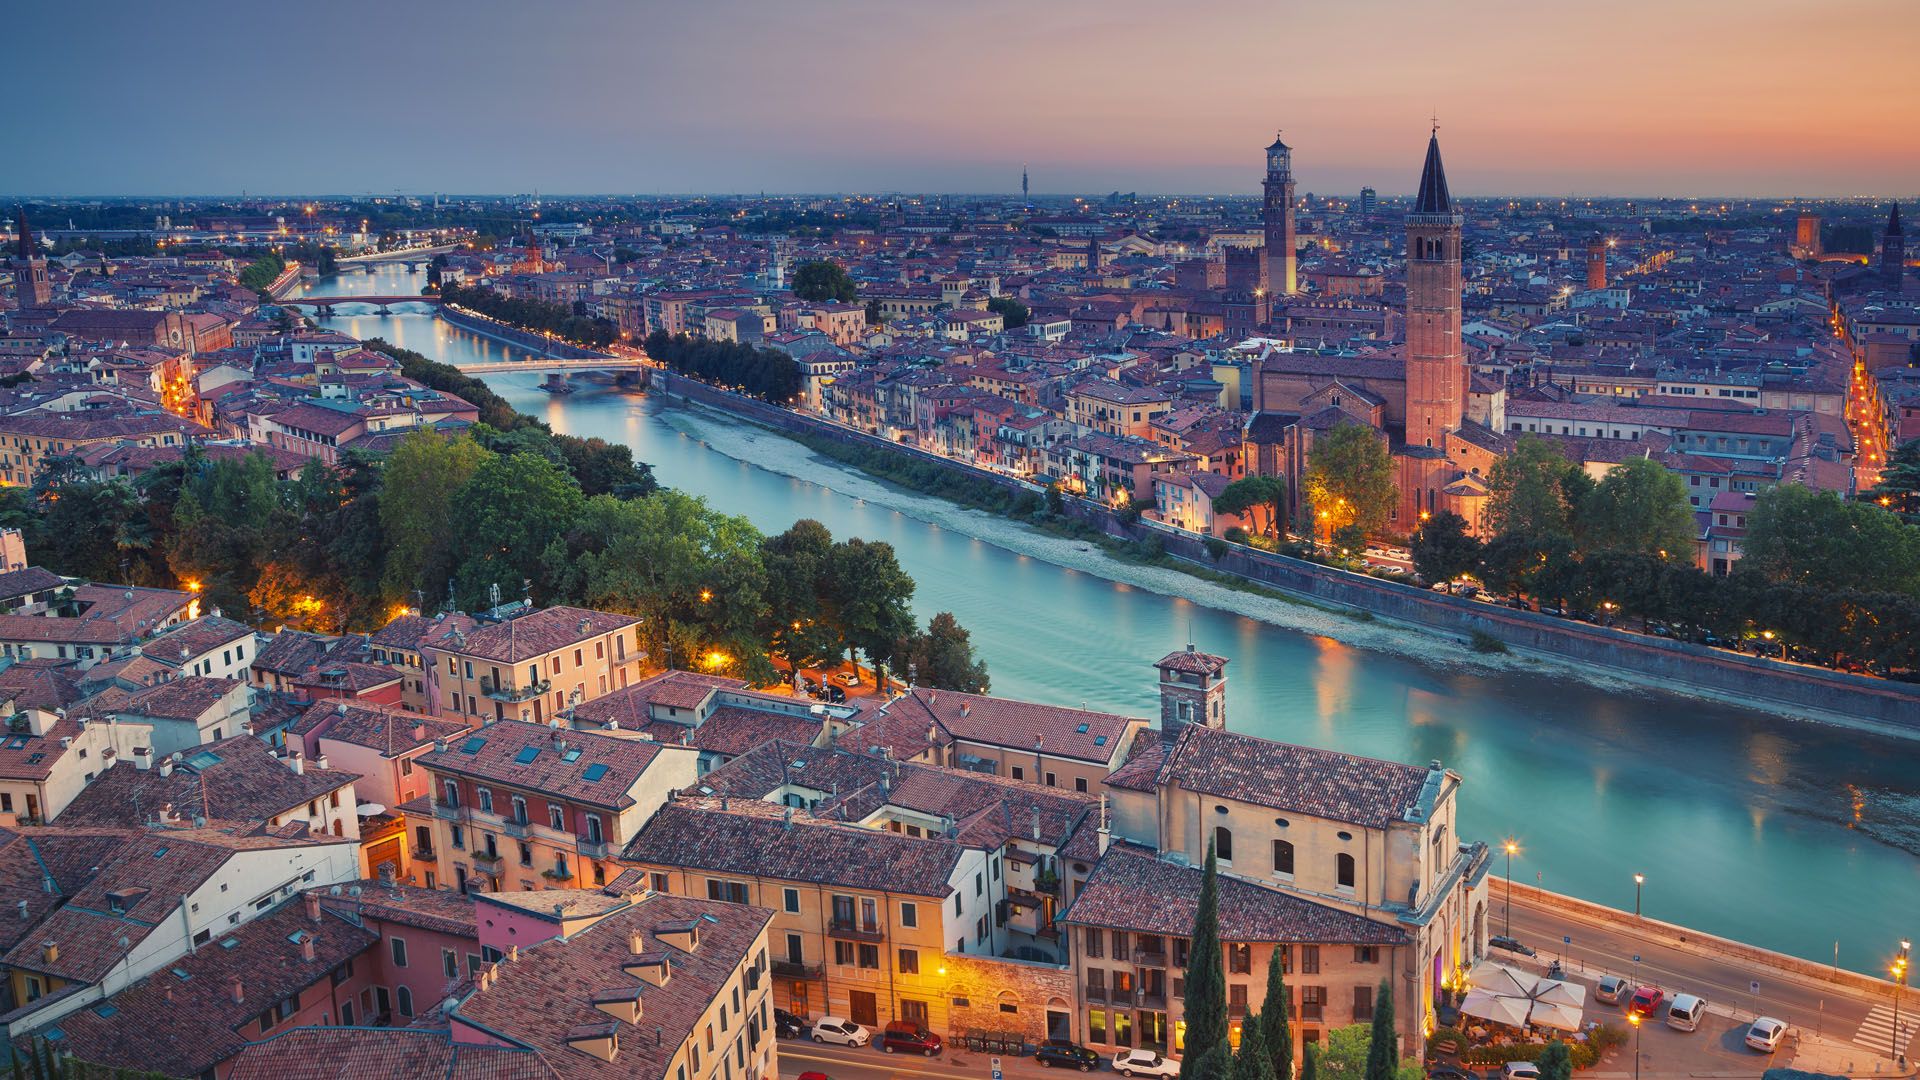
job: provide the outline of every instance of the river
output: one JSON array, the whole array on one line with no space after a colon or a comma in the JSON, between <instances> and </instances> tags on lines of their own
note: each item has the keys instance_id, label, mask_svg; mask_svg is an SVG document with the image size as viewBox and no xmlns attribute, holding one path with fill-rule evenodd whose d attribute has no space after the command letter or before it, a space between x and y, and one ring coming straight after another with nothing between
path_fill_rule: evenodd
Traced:
<instances>
[{"instance_id":1,"label":"river","mask_svg":"<svg viewBox=\"0 0 1920 1080\"><path fill-rule=\"evenodd\" d=\"M1437 759L1463 774L1460 835L1519 844L1512 875L1618 908L1634 904L1634 873L1645 873L1645 914L1824 962L1879 972L1900 938L1920 933L1920 752L1913 743L1678 696L1563 677L1516 660L1494 665L1450 644L1231 592L1181 575L1113 563L1097 552L872 480L754 427L712 413L663 406L645 395L592 386L559 398L540 392L537 376L501 375L488 380L507 400L564 432L626 442L664 483L699 495L771 533L809 516L843 536L890 541L917 582L916 613L952 611L971 632L997 695L1156 716L1153 661L1188 641L1229 658L1228 725L1258 735L1414 763ZM357 315L350 309L322 324L360 338L380 337L456 365L523 357L526 352L445 324L430 314ZM385 269L318 282L315 291L390 295L418 291L424 276Z\"/></svg>"}]
</instances>

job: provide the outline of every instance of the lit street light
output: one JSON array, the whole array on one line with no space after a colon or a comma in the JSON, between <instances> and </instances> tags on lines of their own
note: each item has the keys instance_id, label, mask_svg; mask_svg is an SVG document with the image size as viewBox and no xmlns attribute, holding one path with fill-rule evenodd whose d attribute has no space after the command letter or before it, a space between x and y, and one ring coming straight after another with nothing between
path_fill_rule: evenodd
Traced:
<instances>
[{"instance_id":1,"label":"lit street light","mask_svg":"<svg viewBox=\"0 0 1920 1080\"><path fill-rule=\"evenodd\" d=\"M1641 917L1641 895L1645 877L1643 873L1634 873L1634 879L1636 890L1635 915L1637 919Z\"/></svg>"},{"instance_id":2,"label":"lit street light","mask_svg":"<svg viewBox=\"0 0 1920 1080\"><path fill-rule=\"evenodd\" d=\"M1638 1013L1630 1012L1628 1018L1635 1031L1635 1047L1634 1074L1635 1080L1639 1080L1640 1074L1640 1034L1643 1022L1642 1018Z\"/></svg>"},{"instance_id":3,"label":"lit street light","mask_svg":"<svg viewBox=\"0 0 1920 1080\"><path fill-rule=\"evenodd\" d=\"M1512 859L1518 850L1518 845L1515 839L1509 837L1504 844L1504 849L1506 856L1506 870L1505 925L1505 936L1511 938L1511 867Z\"/></svg>"},{"instance_id":4,"label":"lit street light","mask_svg":"<svg viewBox=\"0 0 1920 1080\"><path fill-rule=\"evenodd\" d=\"M1902 992L1906 983L1911 941L1903 938L1900 942L1900 951L1892 967L1895 988L1894 999L1894 1019L1891 1054L1903 1067L1906 1061L1900 1035L1900 1011Z\"/></svg>"}]
</instances>

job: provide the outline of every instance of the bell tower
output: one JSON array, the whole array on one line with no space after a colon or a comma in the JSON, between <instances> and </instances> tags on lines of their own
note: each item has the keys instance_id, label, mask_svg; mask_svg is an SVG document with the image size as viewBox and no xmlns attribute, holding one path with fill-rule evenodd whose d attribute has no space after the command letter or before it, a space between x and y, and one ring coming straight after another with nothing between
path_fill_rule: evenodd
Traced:
<instances>
[{"instance_id":1,"label":"bell tower","mask_svg":"<svg viewBox=\"0 0 1920 1080\"><path fill-rule=\"evenodd\" d=\"M1589 239L1586 251L1586 286L1588 290L1604 290L1607 286L1606 243L1601 236L1595 235Z\"/></svg>"},{"instance_id":2,"label":"bell tower","mask_svg":"<svg viewBox=\"0 0 1920 1080\"><path fill-rule=\"evenodd\" d=\"M51 304L51 286L46 258L38 249L31 232L24 207L18 207L16 215L17 245L13 267L15 276L17 301L20 309L43 308Z\"/></svg>"},{"instance_id":3,"label":"bell tower","mask_svg":"<svg viewBox=\"0 0 1920 1080\"><path fill-rule=\"evenodd\" d=\"M1161 730L1172 735L1190 723L1223 729L1226 725L1225 703L1227 658L1198 652L1190 642L1184 651L1170 653L1155 665L1160 674Z\"/></svg>"},{"instance_id":4,"label":"bell tower","mask_svg":"<svg viewBox=\"0 0 1920 1080\"><path fill-rule=\"evenodd\" d=\"M1904 233L1897 201L1892 207L1882 239L1878 270L1886 289L1897 291L1902 289L1906 257Z\"/></svg>"},{"instance_id":5,"label":"bell tower","mask_svg":"<svg viewBox=\"0 0 1920 1080\"><path fill-rule=\"evenodd\" d=\"M1297 291L1294 194L1295 184L1290 164L1290 149L1276 132L1276 138L1266 149L1266 167L1263 214L1267 289L1282 295L1292 295Z\"/></svg>"},{"instance_id":6,"label":"bell tower","mask_svg":"<svg viewBox=\"0 0 1920 1080\"><path fill-rule=\"evenodd\" d=\"M1430 139L1414 211L1407 217L1406 414L1405 445L1444 450L1444 435L1459 426L1465 414L1466 386L1462 332L1461 238L1463 219L1452 203L1437 142L1437 125Z\"/></svg>"}]
</instances>

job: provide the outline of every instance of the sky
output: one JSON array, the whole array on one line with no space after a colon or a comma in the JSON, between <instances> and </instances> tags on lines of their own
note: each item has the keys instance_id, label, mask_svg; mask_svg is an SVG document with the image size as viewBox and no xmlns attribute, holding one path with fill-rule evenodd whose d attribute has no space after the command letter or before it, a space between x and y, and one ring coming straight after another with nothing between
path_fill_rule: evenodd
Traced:
<instances>
[{"instance_id":1,"label":"sky","mask_svg":"<svg viewBox=\"0 0 1920 1080\"><path fill-rule=\"evenodd\" d=\"M819 192L1015 192L1025 162L1037 193L1242 193L1258 189L1262 148L1283 128L1301 192L1405 194L1415 186L1431 117L1436 117L1456 195L1846 196L1920 192L1920 96L1911 77L1920 51L1920 0L1184 0L462 0L172 0L168 2L24 0L10 10L0 195Z\"/></svg>"}]
</instances>

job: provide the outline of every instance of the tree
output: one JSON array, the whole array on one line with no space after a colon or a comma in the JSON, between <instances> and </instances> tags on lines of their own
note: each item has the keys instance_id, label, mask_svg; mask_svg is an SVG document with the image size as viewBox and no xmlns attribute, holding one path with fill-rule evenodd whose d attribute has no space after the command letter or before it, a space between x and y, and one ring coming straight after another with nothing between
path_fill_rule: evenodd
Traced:
<instances>
[{"instance_id":1,"label":"tree","mask_svg":"<svg viewBox=\"0 0 1920 1080\"><path fill-rule=\"evenodd\" d=\"M1228 1043L1228 1025L1225 984L1218 921L1218 873L1216 853L1211 839L1208 844L1184 984L1184 1012L1187 1028L1180 1080L1196 1080L1201 1074L1201 1060L1210 1053L1223 1052Z\"/></svg>"},{"instance_id":2,"label":"tree","mask_svg":"<svg viewBox=\"0 0 1920 1080\"><path fill-rule=\"evenodd\" d=\"M1308 503L1319 527L1329 533L1345 525L1358 525L1371 536L1384 528L1398 496L1393 477L1394 468L1383 439L1374 429L1345 421L1314 440L1304 484Z\"/></svg>"},{"instance_id":3,"label":"tree","mask_svg":"<svg viewBox=\"0 0 1920 1080\"><path fill-rule=\"evenodd\" d=\"M1248 1015L1243 1021L1240 1047L1234 1058L1230 1072L1230 1080L1277 1080L1273 1067L1273 1060L1263 1034L1263 1026L1258 1015Z\"/></svg>"},{"instance_id":4,"label":"tree","mask_svg":"<svg viewBox=\"0 0 1920 1080\"><path fill-rule=\"evenodd\" d=\"M1414 534L1410 547L1413 563L1418 574L1428 582L1445 583L1450 593L1453 580L1477 570L1483 551L1483 543L1469 533L1467 521L1455 512L1443 510L1430 516Z\"/></svg>"},{"instance_id":5,"label":"tree","mask_svg":"<svg viewBox=\"0 0 1920 1080\"><path fill-rule=\"evenodd\" d=\"M382 475L382 498L379 504L380 522L387 540L386 567L381 581L394 596L418 595L438 603L455 568L450 525L457 517L454 500L480 466L494 456L467 435L451 437L422 429L406 436L391 450Z\"/></svg>"},{"instance_id":6,"label":"tree","mask_svg":"<svg viewBox=\"0 0 1920 1080\"><path fill-rule=\"evenodd\" d=\"M818 260L801 263L794 271L792 289L795 296L803 301L849 303L856 301L858 290L856 284L841 265L830 260Z\"/></svg>"},{"instance_id":7,"label":"tree","mask_svg":"<svg viewBox=\"0 0 1920 1080\"><path fill-rule=\"evenodd\" d=\"M916 685L979 694L987 693L990 683L985 661L976 659L967 631L950 612L941 612L932 617L925 632L914 634L894 650L893 668L896 674L909 665Z\"/></svg>"},{"instance_id":8,"label":"tree","mask_svg":"<svg viewBox=\"0 0 1920 1080\"><path fill-rule=\"evenodd\" d=\"M1351 523L1335 529L1330 537L1331 546L1342 558L1364 554L1367 538L1365 530L1357 524Z\"/></svg>"},{"instance_id":9,"label":"tree","mask_svg":"<svg viewBox=\"0 0 1920 1080\"><path fill-rule=\"evenodd\" d=\"M1573 512L1585 490L1586 475L1563 455L1556 445L1533 434L1519 436L1510 453L1496 461L1487 474L1488 500L1482 525L1494 535L1518 533L1571 535L1573 528Z\"/></svg>"},{"instance_id":10,"label":"tree","mask_svg":"<svg viewBox=\"0 0 1920 1080\"><path fill-rule=\"evenodd\" d=\"M1288 999L1280 950L1277 946L1273 951L1269 964L1267 986L1259 1014L1263 1040L1273 1064L1272 1073L1276 1080L1293 1080L1293 1052Z\"/></svg>"},{"instance_id":11,"label":"tree","mask_svg":"<svg viewBox=\"0 0 1920 1080\"><path fill-rule=\"evenodd\" d=\"M1547 1044L1535 1060L1535 1064L1539 1071L1540 1080L1571 1080L1573 1068L1569 1046L1557 1038Z\"/></svg>"},{"instance_id":12,"label":"tree","mask_svg":"<svg viewBox=\"0 0 1920 1080\"><path fill-rule=\"evenodd\" d=\"M1318 1080L1318 1050L1314 1044L1309 1043L1304 1047L1303 1062L1299 1080Z\"/></svg>"},{"instance_id":13,"label":"tree","mask_svg":"<svg viewBox=\"0 0 1920 1080\"><path fill-rule=\"evenodd\" d=\"M1213 501L1213 508L1216 514L1245 517L1253 524L1255 532L1262 535L1275 535L1280 522L1284 520L1288 495L1287 483L1283 476L1255 476L1242 477L1227 485Z\"/></svg>"},{"instance_id":14,"label":"tree","mask_svg":"<svg viewBox=\"0 0 1920 1080\"><path fill-rule=\"evenodd\" d=\"M894 647L915 630L908 604L915 587L913 579L900 568L893 545L854 538L836 544L832 564L832 597L843 637L849 647L865 653L869 659L882 664L891 661Z\"/></svg>"},{"instance_id":15,"label":"tree","mask_svg":"<svg viewBox=\"0 0 1920 1080\"><path fill-rule=\"evenodd\" d=\"M1025 326L1029 321L1031 314L1030 309L1018 299L1005 295L988 298L987 309L1002 316L1006 329L1010 330Z\"/></svg>"},{"instance_id":16,"label":"tree","mask_svg":"<svg viewBox=\"0 0 1920 1080\"><path fill-rule=\"evenodd\" d=\"M1377 988L1370 1036L1366 1070L1366 1080L1395 1080L1399 1062L1397 1034L1395 1028L1392 989L1389 981L1383 978Z\"/></svg>"},{"instance_id":17,"label":"tree","mask_svg":"<svg viewBox=\"0 0 1920 1080\"><path fill-rule=\"evenodd\" d=\"M1354 1024L1328 1030L1320 1047L1316 1064L1318 1074L1328 1080L1361 1080L1365 1078L1371 1046L1371 1030L1368 1025Z\"/></svg>"},{"instance_id":18,"label":"tree","mask_svg":"<svg viewBox=\"0 0 1920 1080\"><path fill-rule=\"evenodd\" d=\"M1635 457L1612 469L1584 498L1578 513L1580 547L1588 551L1609 549L1649 553L1662 558L1690 558L1697 531L1685 484L1679 475L1647 457Z\"/></svg>"},{"instance_id":19,"label":"tree","mask_svg":"<svg viewBox=\"0 0 1920 1080\"><path fill-rule=\"evenodd\" d=\"M1893 512L1873 504L1843 501L1833 492L1820 492L1788 482L1762 491L1748 512L1742 565L1775 582L1797 584L1823 590L1858 589L1866 591L1920 594L1920 528L1904 524Z\"/></svg>"},{"instance_id":20,"label":"tree","mask_svg":"<svg viewBox=\"0 0 1920 1080\"><path fill-rule=\"evenodd\" d=\"M1875 488L1866 493L1863 497L1898 514L1909 524L1920 524L1920 439L1912 439L1902 444L1891 454Z\"/></svg>"},{"instance_id":21,"label":"tree","mask_svg":"<svg viewBox=\"0 0 1920 1080\"><path fill-rule=\"evenodd\" d=\"M532 582L539 601L545 603L555 591L553 577L558 570L547 557L549 545L559 541L572 525L584 502L578 484L559 466L537 453L519 452L485 459L453 498L460 511L450 522L458 594L461 606L470 610L489 605L495 584L502 599L518 598L525 582Z\"/></svg>"},{"instance_id":22,"label":"tree","mask_svg":"<svg viewBox=\"0 0 1920 1080\"><path fill-rule=\"evenodd\" d=\"M845 648L833 602L834 541L829 530L817 520L799 519L786 532L764 539L760 554L766 571L767 635L773 650L796 667L812 667L838 657Z\"/></svg>"}]
</instances>

